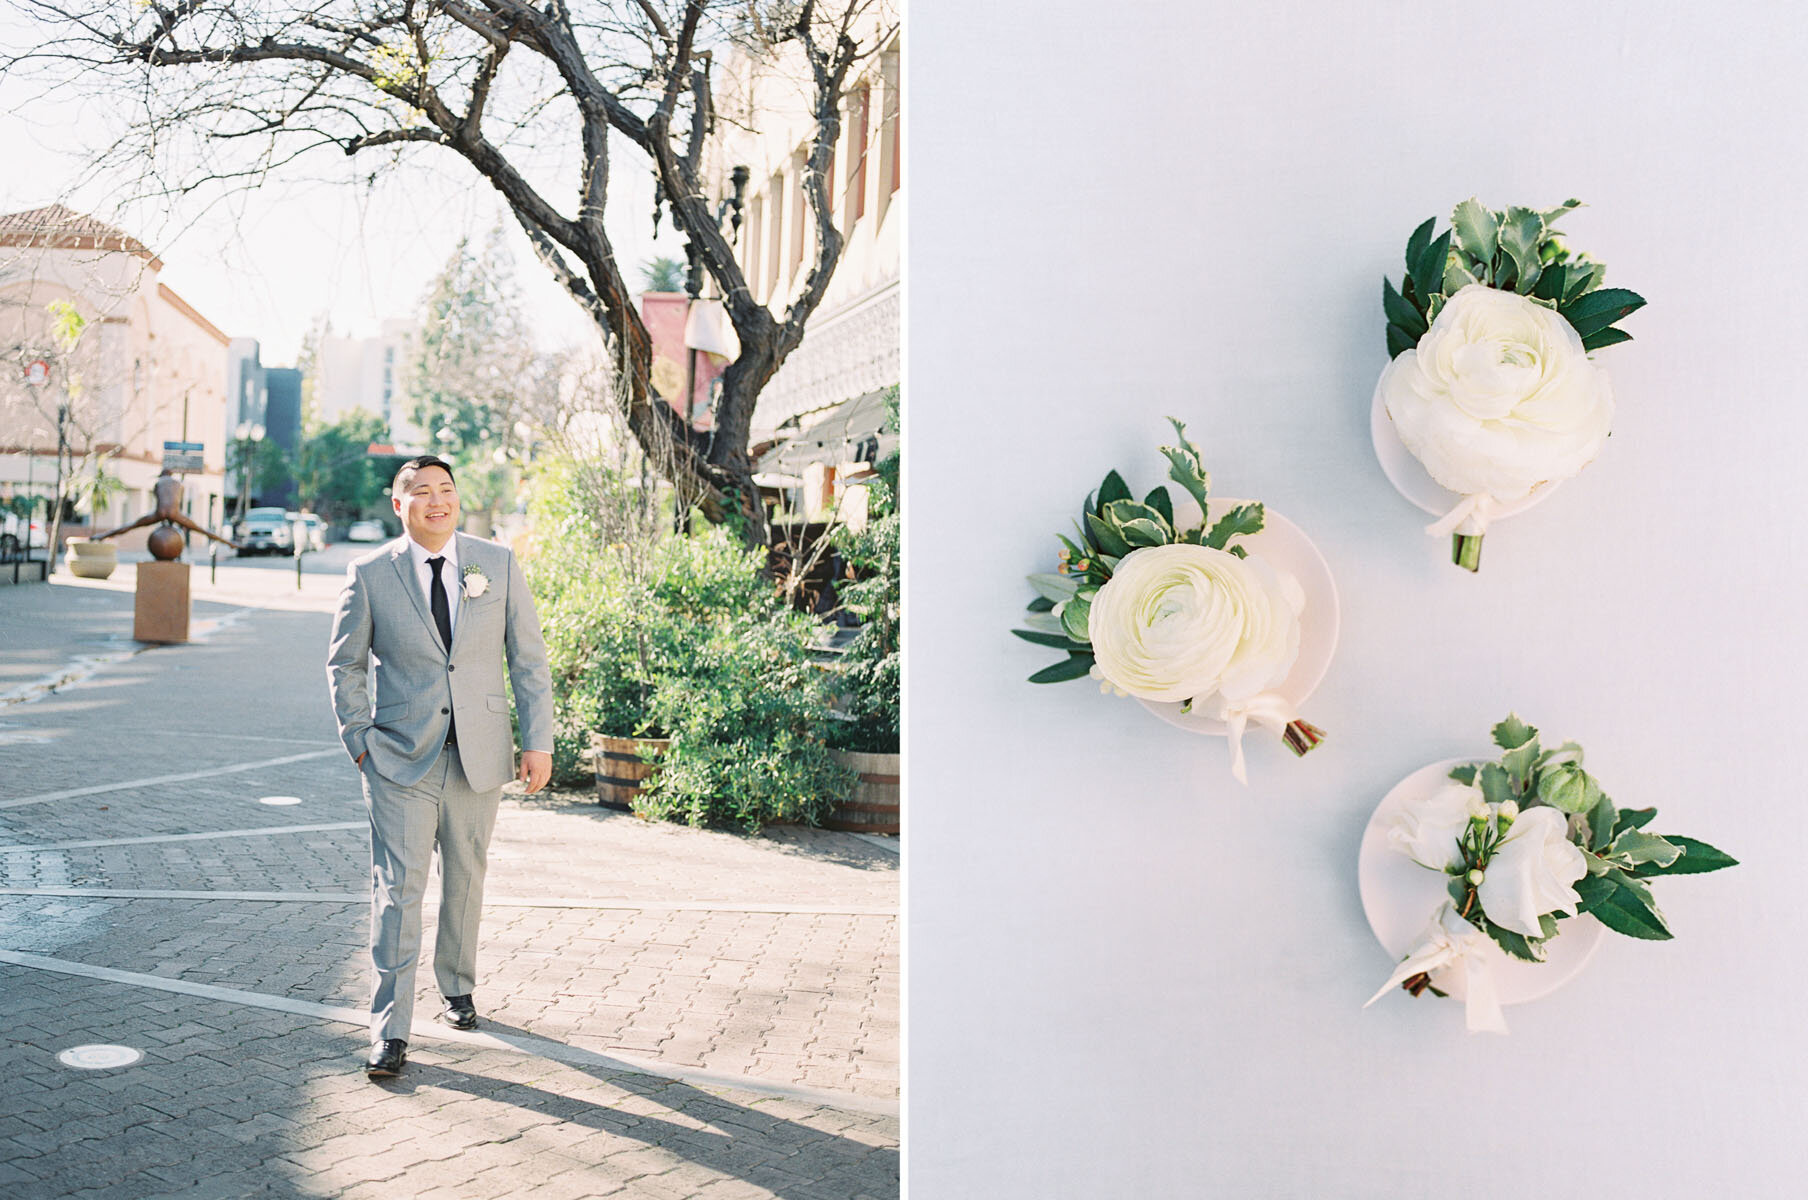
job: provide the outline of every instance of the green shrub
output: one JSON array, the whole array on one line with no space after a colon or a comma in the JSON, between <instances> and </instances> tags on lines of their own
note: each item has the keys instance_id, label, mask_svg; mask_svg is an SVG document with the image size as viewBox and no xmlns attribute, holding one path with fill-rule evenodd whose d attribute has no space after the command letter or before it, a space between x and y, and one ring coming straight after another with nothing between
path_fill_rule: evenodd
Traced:
<instances>
[{"instance_id":1,"label":"green shrub","mask_svg":"<svg viewBox=\"0 0 1808 1200\"><path fill-rule=\"evenodd\" d=\"M835 764L822 742L830 721L824 673L814 660L816 621L784 608L760 572L764 553L746 550L729 530L713 528L646 541L606 542L590 497L568 464L543 470L533 493L534 537L524 563L545 632L556 700L554 780L565 786L589 784L592 770L580 756L593 731L615 736L671 738L654 782L642 792L635 811L646 817L756 830L773 821L816 823L851 789L853 775Z\"/></svg>"},{"instance_id":2,"label":"green shrub","mask_svg":"<svg viewBox=\"0 0 1808 1200\"><path fill-rule=\"evenodd\" d=\"M841 528L835 541L854 579L839 586L841 607L860 620L860 628L847 647L839 665L840 706L849 719L835 723L829 735L830 744L840 749L877 753L897 753L900 742L901 649L901 598L899 484L900 456L895 452L877 464L878 478L869 484L868 521L862 530ZM894 387L888 399L888 423L896 430L899 422L899 391Z\"/></svg>"}]
</instances>

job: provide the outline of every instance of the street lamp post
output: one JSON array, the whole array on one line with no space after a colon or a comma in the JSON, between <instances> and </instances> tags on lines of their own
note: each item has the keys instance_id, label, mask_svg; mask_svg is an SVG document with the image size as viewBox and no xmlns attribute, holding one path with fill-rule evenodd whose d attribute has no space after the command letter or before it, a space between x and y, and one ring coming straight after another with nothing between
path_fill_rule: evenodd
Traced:
<instances>
[{"instance_id":1,"label":"street lamp post","mask_svg":"<svg viewBox=\"0 0 1808 1200\"><path fill-rule=\"evenodd\" d=\"M248 510L250 459L253 446L265 436L263 425L252 422L241 422L236 428L235 433L240 449L240 486L236 507L236 518L242 528Z\"/></svg>"}]
</instances>

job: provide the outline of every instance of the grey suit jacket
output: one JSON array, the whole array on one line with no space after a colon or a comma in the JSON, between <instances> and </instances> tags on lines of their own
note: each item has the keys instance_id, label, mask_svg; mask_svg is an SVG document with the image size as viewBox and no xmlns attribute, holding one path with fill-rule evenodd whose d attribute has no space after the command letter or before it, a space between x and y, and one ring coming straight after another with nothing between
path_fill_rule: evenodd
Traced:
<instances>
[{"instance_id":1,"label":"grey suit jacket","mask_svg":"<svg viewBox=\"0 0 1808 1200\"><path fill-rule=\"evenodd\" d=\"M407 787L420 782L439 755L454 716L462 765L471 788L481 792L497 788L514 776L514 755L503 672L504 660L514 691L524 750L551 752L553 744L552 690L544 641L526 581L510 549L495 543L457 532L459 568L479 567L489 580L481 596L469 597L461 580L447 581L457 612L450 652L442 645L402 537L352 562L333 626L326 671L341 739L353 759L367 752L377 773Z\"/></svg>"}]
</instances>

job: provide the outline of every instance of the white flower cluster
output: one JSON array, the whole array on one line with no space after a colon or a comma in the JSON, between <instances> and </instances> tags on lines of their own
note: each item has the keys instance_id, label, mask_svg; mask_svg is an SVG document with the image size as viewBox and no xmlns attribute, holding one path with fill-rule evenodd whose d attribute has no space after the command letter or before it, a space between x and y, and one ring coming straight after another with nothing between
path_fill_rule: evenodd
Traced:
<instances>
[{"instance_id":1,"label":"white flower cluster","mask_svg":"<svg viewBox=\"0 0 1808 1200\"><path fill-rule=\"evenodd\" d=\"M1298 655L1304 594L1297 580L1254 555L1244 559L1225 551L1188 543L1141 548L1125 556L1092 600L1088 625L1097 675L1119 691L1149 700L1169 702L1201 699L1215 693L1231 704L1247 701L1284 681Z\"/></svg>"},{"instance_id":2,"label":"white flower cluster","mask_svg":"<svg viewBox=\"0 0 1808 1200\"><path fill-rule=\"evenodd\" d=\"M1609 433L1614 412L1608 373L1590 361L1573 326L1553 309L1515 293L1474 284L1451 295L1416 346L1392 359L1379 384L1383 402L1402 442L1441 486L1460 494L1508 502L1524 498L1539 484L1573 477L1598 455Z\"/></svg>"}]
</instances>

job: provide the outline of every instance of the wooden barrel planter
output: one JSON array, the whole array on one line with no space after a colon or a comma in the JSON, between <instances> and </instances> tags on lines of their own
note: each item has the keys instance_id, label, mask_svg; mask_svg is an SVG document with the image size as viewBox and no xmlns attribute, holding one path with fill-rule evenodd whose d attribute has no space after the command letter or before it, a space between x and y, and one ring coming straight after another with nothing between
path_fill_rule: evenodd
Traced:
<instances>
[{"instance_id":1,"label":"wooden barrel planter","mask_svg":"<svg viewBox=\"0 0 1808 1200\"><path fill-rule=\"evenodd\" d=\"M863 833L897 835L901 832L900 784L900 754L836 751L835 758L859 773L850 799L839 806L823 821L823 827L834 830Z\"/></svg>"},{"instance_id":2,"label":"wooden barrel planter","mask_svg":"<svg viewBox=\"0 0 1808 1200\"><path fill-rule=\"evenodd\" d=\"M650 749L657 754L662 753L670 743L668 739L623 738L592 733L591 748L597 791L597 801L600 806L631 812L633 801L643 786L653 778L657 770L657 764L642 760L643 751Z\"/></svg>"}]
</instances>

